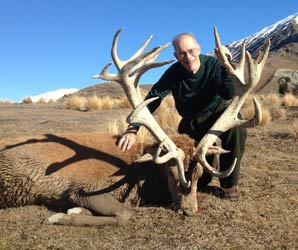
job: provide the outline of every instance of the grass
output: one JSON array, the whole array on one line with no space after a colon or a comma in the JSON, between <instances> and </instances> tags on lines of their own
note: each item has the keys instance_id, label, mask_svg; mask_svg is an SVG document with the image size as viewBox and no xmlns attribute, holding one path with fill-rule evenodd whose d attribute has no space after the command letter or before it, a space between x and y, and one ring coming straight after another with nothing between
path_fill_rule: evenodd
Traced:
<instances>
[{"instance_id":1,"label":"grass","mask_svg":"<svg viewBox=\"0 0 298 250\"><path fill-rule=\"evenodd\" d=\"M283 104L285 107L289 107L298 106L298 101L297 97L292 94L288 93L285 95L284 95L283 99L282 97Z\"/></svg>"},{"instance_id":2,"label":"grass","mask_svg":"<svg viewBox=\"0 0 298 250\"><path fill-rule=\"evenodd\" d=\"M0 250L13 250L18 249L17 239L11 235L9 236L2 236L0 239Z\"/></svg>"},{"instance_id":3,"label":"grass","mask_svg":"<svg viewBox=\"0 0 298 250\"><path fill-rule=\"evenodd\" d=\"M173 212L167 207L150 206L134 209L134 216L128 224L122 227L75 227L43 225L41 222L54 212L42 206L32 206L4 209L0 211L1 230L0 235L0 249L92 249L218 249L222 250L233 249L252 249L261 250L282 249L289 250L298 248L298 237L296 232L298 225L297 204L297 179L298 143L294 141L297 134L297 109L287 109L279 107L287 112L291 112L291 119L275 120L269 123L263 128L254 128L248 129L249 136L241 168L239 186L241 197L240 202L233 202L222 200L210 195L205 196L209 207L194 217L188 218ZM56 106L44 105L36 108L31 105L24 107L20 113L17 104L13 113L4 114L11 109L3 109L1 119L6 121L2 130L3 137L10 137L23 136L23 131L33 134L51 132L56 133L61 132L61 125L68 125L66 133L77 133L79 139L83 130L88 132L99 131L100 122L116 121L117 126L126 128L125 117L128 110L123 110L123 115L114 115L118 110L98 112L77 112L66 110L57 110L60 104ZM22 118L22 128L17 127L19 123L19 118ZM78 130L73 124L80 123ZM91 124L97 117L101 117L95 123ZM19 114L13 120L13 114ZM44 120L48 122L38 125ZM76 155L74 159L81 161ZM29 112L24 115L25 109ZM8 135L9 130L14 132ZM292 127L296 133L291 132ZM7 127L10 123L13 127Z\"/></svg>"},{"instance_id":4,"label":"grass","mask_svg":"<svg viewBox=\"0 0 298 250\"><path fill-rule=\"evenodd\" d=\"M298 119L295 119L292 123L289 129L289 133L296 141L298 138Z\"/></svg>"},{"instance_id":5,"label":"grass","mask_svg":"<svg viewBox=\"0 0 298 250\"><path fill-rule=\"evenodd\" d=\"M100 98L97 97L97 95L93 95L93 96L87 99L85 103L86 110L99 110L101 107L101 102Z\"/></svg>"},{"instance_id":6,"label":"grass","mask_svg":"<svg viewBox=\"0 0 298 250\"><path fill-rule=\"evenodd\" d=\"M23 97L22 103L27 104L32 104L33 102L31 98L32 97L25 97L24 99Z\"/></svg>"},{"instance_id":7,"label":"grass","mask_svg":"<svg viewBox=\"0 0 298 250\"><path fill-rule=\"evenodd\" d=\"M85 105L87 101L87 98L85 97L74 95L70 95L72 96L67 97L66 105L67 109L76 110L85 110Z\"/></svg>"}]
</instances>

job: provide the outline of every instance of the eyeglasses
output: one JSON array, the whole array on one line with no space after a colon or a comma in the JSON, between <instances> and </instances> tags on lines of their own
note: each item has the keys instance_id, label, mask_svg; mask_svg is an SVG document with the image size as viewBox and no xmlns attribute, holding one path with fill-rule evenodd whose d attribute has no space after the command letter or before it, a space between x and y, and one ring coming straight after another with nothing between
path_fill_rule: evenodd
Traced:
<instances>
[{"instance_id":1,"label":"eyeglasses","mask_svg":"<svg viewBox=\"0 0 298 250\"><path fill-rule=\"evenodd\" d=\"M186 51L180 52L178 53L177 51L177 53L180 58L186 58L188 54L189 55L192 56L196 56L198 55L197 50L198 52L198 48L192 48Z\"/></svg>"}]
</instances>

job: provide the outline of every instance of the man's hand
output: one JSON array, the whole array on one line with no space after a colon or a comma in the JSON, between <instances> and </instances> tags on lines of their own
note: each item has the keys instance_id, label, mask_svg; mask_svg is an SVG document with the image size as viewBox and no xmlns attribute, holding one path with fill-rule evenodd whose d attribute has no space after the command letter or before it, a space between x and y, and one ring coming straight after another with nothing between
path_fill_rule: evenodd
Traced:
<instances>
[{"instance_id":1,"label":"man's hand","mask_svg":"<svg viewBox=\"0 0 298 250\"><path fill-rule=\"evenodd\" d=\"M129 150L133 145L136 141L137 137L137 129L134 127L130 126L121 137L119 141L118 142L117 146L123 151Z\"/></svg>"}]
</instances>

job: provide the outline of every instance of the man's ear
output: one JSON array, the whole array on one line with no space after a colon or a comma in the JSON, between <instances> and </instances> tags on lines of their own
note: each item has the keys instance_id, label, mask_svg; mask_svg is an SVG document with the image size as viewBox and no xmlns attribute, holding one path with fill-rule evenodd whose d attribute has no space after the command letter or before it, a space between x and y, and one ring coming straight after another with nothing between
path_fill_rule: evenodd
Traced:
<instances>
[{"instance_id":1,"label":"man's ear","mask_svg":"<svg viewBox=\"0 0 298 250\"><path fill-rule=\"evenodd\" d=\"M201 52L201 47L199 43L198 45L198 49L199 55Z\"/></svg>"},{"instance_id":2,"label":"man's ear","mask_svg":"<svg viewBox=\"0 0 298 250\"><path fill-rule=\"evenodd\" d=\"M179 60L177 52L175 51L173 54L177 60Z\"/></svg>"}]
</instances>

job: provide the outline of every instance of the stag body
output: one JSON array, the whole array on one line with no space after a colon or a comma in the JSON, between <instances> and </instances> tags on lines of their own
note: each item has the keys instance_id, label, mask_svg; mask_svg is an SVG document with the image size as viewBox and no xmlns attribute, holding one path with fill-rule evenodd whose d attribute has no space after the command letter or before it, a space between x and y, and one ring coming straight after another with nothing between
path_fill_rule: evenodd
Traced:
<instances>
[{"instance_id":1,"label":"stag body","mask_svg":"<svg viewBox=\"0 0 298 250\"><path fill-rule=\"evenodd\" d=\"M61 134L7 139L0 141L0 208L38 204L43 204L63 210L69 207L76 206L85 208L103 216L86 220L87 215L81 215L85 219L80 221L77 216L74 222L65 215L60 214L60 221L53 222L63 224L114 224L121 223L127 220L130 214L129 209L130 205L157 204L170 205L166 203L171 200L171 192L175 200L174 206L178 209L183 207L190 213L194 213L196 209L196 188L192 193L186 192L185 197L181 198L184 194L176 183L180 181L171 167L159 166L149 163L133 164L134 160L141 155L140 145L136 145L130 152L123 153L115 144L116 137L108 134L81 133L83 134ZM172 189L167 185L168 181L172 184Z\"/></svg>"}]
</instances>

